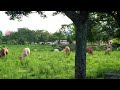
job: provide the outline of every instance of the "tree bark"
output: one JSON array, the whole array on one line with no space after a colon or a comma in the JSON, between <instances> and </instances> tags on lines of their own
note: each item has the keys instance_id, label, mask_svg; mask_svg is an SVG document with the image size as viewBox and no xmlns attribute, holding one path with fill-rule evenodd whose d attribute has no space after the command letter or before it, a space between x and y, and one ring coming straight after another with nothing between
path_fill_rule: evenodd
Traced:
<instances>
[{"instance_id":1,"label":"tree bark","mask_svg":"<svg viewBox=\"0 0 120 90\"><path fill-rule=\"evenodd\" d=\"M76 46L75 61L75 79L86 79L86 38L87 34L86 36L87 32L87 24L89 12L85 11L81 11L80 14L80 16L78 20L75 24L77 29L76 32Z\"/></svg>"}]
</instances>

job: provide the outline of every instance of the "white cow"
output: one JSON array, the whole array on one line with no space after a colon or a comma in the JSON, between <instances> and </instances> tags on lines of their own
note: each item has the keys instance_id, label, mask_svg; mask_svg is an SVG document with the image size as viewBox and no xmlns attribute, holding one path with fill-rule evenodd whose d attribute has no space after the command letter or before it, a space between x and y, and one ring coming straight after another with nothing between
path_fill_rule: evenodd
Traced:
<instances>
[{"instance_id":1,"label":"white cow","mask_svg":"<svg viewBox=\"0 0 120 90\"><path fill-rule=\"evenodd\" d=\"M59 49L54 49L54 52L59 52Z\"/></svg>"},{"instance_id":2,"label":"white cow","mask_svg":"<svg viewBox=\"0 0 120 90\"><path fill-rule=\"evenodd\" d=\"M30 54L30 49L28 48L24 48L20 56L19 57L20 61L21 60L25 57L28 57Z\"/></svg>"}]
</instances>

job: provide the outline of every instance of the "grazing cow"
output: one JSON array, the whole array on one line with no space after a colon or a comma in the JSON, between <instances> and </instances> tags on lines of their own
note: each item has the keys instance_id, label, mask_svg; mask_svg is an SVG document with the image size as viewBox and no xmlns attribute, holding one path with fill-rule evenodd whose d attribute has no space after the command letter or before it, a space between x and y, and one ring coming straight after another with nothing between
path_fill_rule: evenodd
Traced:
<instances>
[{"instance_id":1,"label":"grazing cow","mask_svg":"<svg viewBox=\"0 0 120 90\"><path fill-rule=\"evenodd\" d=\"M5 47L1 49L0 54L0 58L7 55L9 50L7 50L9 49Z\"/></svg>"},{"instance_id":2,"label":"grazing cow","mask_svg":"<svg viewBox=\"0 0 120 90\"><path fill-rule=\"evenodd\" d=\"M29 56L30 54L30 49L28 48L24 48L21 54L21 56L19 56L20 61L21 60L25 57Z\"/></svg>"},{"instance_id":3,"label":"grazing cow","mask_svg":"<svg viewBox=\"0 0 120 90\"><path fill-rule=\"evenodd\" d=\"M54 52L58 52L60 50L58 49L54 49Z\"/></svg>"},{"instance_id":4,"label":"grazing cow","mask_svg":"<svg viewBox=\"0 0 120 90\"><path fill-rule=\"evenodd\" d=\"M93 55L93 53L92 48L86 48L86 52L89 54Z\"/></svg>"},{"instance_id":5,"label":"grazing cow","mask_svg":"<svg viewBox=\"0 0 120 90\"><path fill-rule=\"evenodd\" d=\"M63 51L67 54L65 55L68 55L70 54L70 49L67 45Z\"/></svg>"}]
</instances>

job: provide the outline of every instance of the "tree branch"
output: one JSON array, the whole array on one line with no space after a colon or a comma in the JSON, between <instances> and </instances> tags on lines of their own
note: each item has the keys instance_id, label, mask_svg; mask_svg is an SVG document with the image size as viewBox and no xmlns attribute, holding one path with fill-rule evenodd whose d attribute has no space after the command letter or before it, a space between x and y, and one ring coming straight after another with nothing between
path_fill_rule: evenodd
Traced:
<instances>
[{"instance_id":1,"label":"tree branch","mask_svg":"<svg viewBox=\"0 0 120 90\"><path fill-rule=\"evenodd\" d=\"M79 19L79 15L74 11L63 11L67 17L71 19L73 22L74 23Z\"/></svg>"}]
</instances>

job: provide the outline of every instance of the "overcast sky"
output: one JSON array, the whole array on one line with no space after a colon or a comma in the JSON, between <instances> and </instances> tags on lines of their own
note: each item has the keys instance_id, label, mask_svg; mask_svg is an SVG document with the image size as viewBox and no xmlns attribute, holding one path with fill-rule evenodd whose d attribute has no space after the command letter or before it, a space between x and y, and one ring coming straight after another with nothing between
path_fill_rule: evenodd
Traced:
<instances>
[{"instance_id":1,"label":"overcast sky","mask_svg":"<svg viewBox=\"0 0 120 90\"><path fill-rule=\"evenodd\" d=\"M51 16L53 12L54 11L46 11L47 18L43 19L41 16L36 13L33 13L28 16L30 17L25 17L25 15L22 19L22 21L14 20L9 20L9 16L6 15L4 11L0 11L0 29L3 33L8 30L13 31L17 31L17 28L23 28L25 27L31 30L36 30L40 29L39 30L43 29L48 31L49 32L53 33L57 31L61 26L63 24L69 24L73 22L66 16L62 16L64 15L59 14L55 16Z\"/></svg>"}]
</instances>

